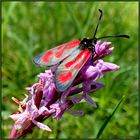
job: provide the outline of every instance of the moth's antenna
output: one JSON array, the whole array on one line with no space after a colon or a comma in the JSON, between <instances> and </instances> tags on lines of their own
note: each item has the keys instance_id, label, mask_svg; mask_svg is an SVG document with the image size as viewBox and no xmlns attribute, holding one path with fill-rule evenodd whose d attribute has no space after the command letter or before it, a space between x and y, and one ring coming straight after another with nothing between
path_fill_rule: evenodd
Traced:
<instances>
[{"instance_id":1,"label":"moth's antenna","mask_svg":"<svg viewBox=\"0 0 140 140\"><path fill-rule=\"evenodd\" d=\"M97 41L98 39L107 38L120 37L129 38L127 39L131 38L127 35L109 35L111 36L106 36L98 38L97 37Z\"/></svg>"},{"instance_id":2,"label":"moth's antenna","mask_svg":"<svg viewBox=\"0 0 140 140\"><path fill-rule=\"evenodd\" d=\"M100 22L103 14L102 10L99 9L100 15L96 28L94 33L93 40L95 38L98 28Z\"/></svg>"}]
</instances>

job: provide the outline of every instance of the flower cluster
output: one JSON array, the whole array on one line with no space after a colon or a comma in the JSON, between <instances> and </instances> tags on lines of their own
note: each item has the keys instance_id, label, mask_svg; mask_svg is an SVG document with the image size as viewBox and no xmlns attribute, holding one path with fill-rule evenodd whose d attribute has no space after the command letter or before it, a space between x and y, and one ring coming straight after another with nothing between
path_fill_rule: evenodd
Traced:
<instances>
[{"instance_id":1,"label":"flower cluster","mask_svg":"<svg viewBox=\"0 0 140 140\"><path fill-rule=\"evenodd\" d=\"M98 41L95 46L95 54L93 60L90 58L79 72L77 76L74 80L71 87L66 91L62 92L64 93L59 93L56 89L54 81L54 76L53 74L55 70L55 68L51 68L50 70L46 70L44 73L40 73L38 76L38 82L33 85L33 86L25 88L29 91L30 95L24 95L27 97L21 101L20 101L15 98L11 98L13 99L15 103L17 103L19 107L18 112L14 113L10 116L14 121L15 123L12 129L10 134L10 138L19 138L24 135L28 133L32 132L32 127L37 126L42 129L48 131L52 131L48 126L42 123L43 121L49 117L51 117L55 119L59 119L62 118L64 113L67 112L74 115L80 116L84 113L83 112L78 110L78 111L71 110L72 107L79 102L84 99L88 104L96 108L96 104L90 96L89 94L99 89L103 86L103 83L99 82L97 82L97 79L102 78L106 72L114 71L115 70L120 69L118 68L120 67L115 64L103 61L102 58L112 53L113 47L111 47L111 43L109 42L104 42ZM82 94L77 94L80 93Z\"/></svg>"}]
</instances>

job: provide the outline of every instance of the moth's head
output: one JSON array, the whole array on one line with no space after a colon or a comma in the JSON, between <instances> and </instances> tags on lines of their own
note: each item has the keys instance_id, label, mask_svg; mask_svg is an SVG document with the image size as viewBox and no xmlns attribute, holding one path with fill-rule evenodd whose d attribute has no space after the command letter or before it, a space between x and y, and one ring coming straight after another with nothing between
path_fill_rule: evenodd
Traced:
<instances>
[{"instance_id":1,"label":"moth's head","mask_svg":"<svg viewBox=\"0 0 140 140\"><path fill-rule=\"evenodd\" d=\"M80 45L81 43L82 48L87 48L95 46L95 45L97 41L96 37L93 41L93 39L86 38L84 38L82 39Z\"/></svg>"}]
</instances>

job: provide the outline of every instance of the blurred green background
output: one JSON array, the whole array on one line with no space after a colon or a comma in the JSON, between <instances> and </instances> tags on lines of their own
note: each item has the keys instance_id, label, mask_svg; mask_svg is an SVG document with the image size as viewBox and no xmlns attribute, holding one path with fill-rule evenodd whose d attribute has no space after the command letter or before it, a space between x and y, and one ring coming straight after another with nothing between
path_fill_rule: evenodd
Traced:
<instances>
[{"instance_id":1,"label":"blurred green background","mask_svg":"<svg viewBox=\"0 0 140 140\"><path fill-rule=\"evenodd\" d=\"M132 38L128 39L118 38L106 39L107 41L111 41L115 48L112 55L105 58L105 60L120 65L120 70L106 74L103 79L98 80L105 83L105 85L102 89L91 95L98 104L98 108L95 109L83 102L75 106L75 109L83 110L85 111L85 115L81 117L75 117L68 114L64 115L67 120L54 120L50 119L44 122L54 131L50 133L43 131L36 127L31 135L26 136L26 138L96 138L101 128L123 96L126 96L117 110L100 136L100 138L138 138L138 2L3 2L2 5L2 116L3 122L2 129L3 137L7 138L14 122L8 117L12 112L17 110L17 106L12 102L11 97L15 97L19 99L23 99L25 93L28 94L24 87L31 86L37 79L36 75L45 70L47 68L41 68L33 64L32 60L34 56L48 49L73 39L88 37L92 37L99 15L98 8L102 9L104 13L97 35L97 37L115 34L128 34Z\"/></svg>"}]
</instances>

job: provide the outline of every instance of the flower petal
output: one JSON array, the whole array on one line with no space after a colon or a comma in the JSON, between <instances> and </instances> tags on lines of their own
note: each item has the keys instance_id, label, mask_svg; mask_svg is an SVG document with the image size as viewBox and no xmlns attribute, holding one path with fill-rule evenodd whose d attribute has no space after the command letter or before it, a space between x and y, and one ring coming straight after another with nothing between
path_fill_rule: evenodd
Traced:
<instances>
[{"instance_id":1,"label":"flower petal","mask_svg":"<svg viewBox=\"0 0 140 140\"><path fill-rule=\"evenodd\" d=\"M43 124L43 123L38 122L34 120L31 121L38 126L40 128L47 131L51 132L52 131L48 126Z\"/></svg>"},{"instance_id":2,"label":"flower petal","mask_svg":"<svg viewBox=\"0 0 140 140\"><path fill-rule=\"evenodd\" d=\"M73 102L73 104L77 104L78 103L83 99L83 95L78 95L72 98L69 99Z\"/></svg>"},{"instance_id":3,"label":"flower petal","mask_svg":"<svg viewBox=\"0 0 140 140\"><path fill-rule=\"evenodd\" d=\"M91 81L93 82L90 83L90 91L89 92L98 90L105 85L103 84L105 83L99 82Z\"/></svg>"},{"instance_id":4,"label":"flower petal","mask_svg":"<svg viewBox=\"0 0 140 140\"><path fill-rule=\"evenodd\" d=\"M103 77L104 73L106 72L115 71L113 70L118 70L120 67L117 65L112 63L106 62L104 62L104 61L100 59L101 60L95 61L97 62L93 65L86 66L86 68L82 70L82 74L85 80L89 80L88 79L96 81L94 80L97 80L99 78Z\"/></svg>"},{"instance_id":5,"label":"flower petal","mask_svg":"<svg viewBox=\"0 0 140 140\"><path fill-rule=\"evenodd\" d=\"M26 120L27 120L28 116L28 114L26 113L22 113L18 119L15 123L15 128L17 129L21 129L21 128Z\"/></svg>"},{"instance_id":6,"label":"flower petal","mask_svg":"<svg viewBox=\"0 0 140 140\"><path fill-rule=\"evenodd\" d=\"M16 121L21 117L21 113L19 114L13 114L8 117L12 118L15 122Z\"/></svg>"},{"instance_id":7,"label":"flower petal","mask_svg":"<svg viewBox=\"0 0 140 140\"><path fill-rule=\"evenodd\" d=\"M117 70L121 67L117 65L112 63L106 62L104 62L102 68L102 72L107 72Z\"/></svg>"},{"instance_id":8,"label":"flower petal","mask_svg":"<svg viewBox=\"0 0 140 140\"><path fill-rule=\"evenodd\" d=\"M112 54L113 47L111 47L111 42L104 42L102 43L101 41L97 41L96 45L95 46L95 50L99 57L101 58L106 56L110 54L111 52Z\"/></svg>"},{"instance_id":9,"label":"flower petal","mask_svg":"<svg viewBox=\"0 0 140 140\"><path fill-rule=\"evenodd\" d=\"M73 110L67 110L66 112L74 116L80 116L84 115L84 112L83 111Z\"/></svg>"},{"instance_id":10,"label":"flower petal","mask_svg":"<svg viewBox=\"0 0 140 140\"><path fill-rule=\"evenodd\" d=\"M84 93L84 98L88 104L96 108L98 106L96 104L90 96L86 93Z\"/></svg>"}]
</instances>

